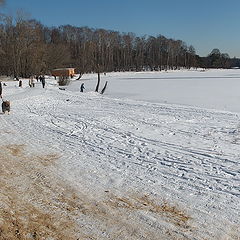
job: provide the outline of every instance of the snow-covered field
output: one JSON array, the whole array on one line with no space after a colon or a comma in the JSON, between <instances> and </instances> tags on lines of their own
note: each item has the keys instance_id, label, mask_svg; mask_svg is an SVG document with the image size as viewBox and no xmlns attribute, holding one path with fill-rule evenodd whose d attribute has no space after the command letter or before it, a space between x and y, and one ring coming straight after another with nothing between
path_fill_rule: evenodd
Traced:
<instances>
[{"instance_id":1,"label":"snow-covered field","mask_svg":"<svg viewBox=\"0 0 240 240\"><path fill-rule=\"evenodd\" d=\"M43 90L39 82L32 90L27 85L27 80L23 82L23 88L19 89L16 82L8 82L3 91L5 99L11 100L12 110L10 115L0 115L0 165L0 239L113 239L157 240L164 239L240 239L240 180L239 176L240 142L240 70L213 70L204 72L196 71L125 73L110 73L101 76L103 85L107 80L109 84L106 93L102 95L93 92L97 78L96 74L83 75L81 81L73 81L64 91L59 89L52 78L47 79L47 87ZM86 92L80 94L79 89L81 82L85 83Z\"/></svg>"}]
</instances>

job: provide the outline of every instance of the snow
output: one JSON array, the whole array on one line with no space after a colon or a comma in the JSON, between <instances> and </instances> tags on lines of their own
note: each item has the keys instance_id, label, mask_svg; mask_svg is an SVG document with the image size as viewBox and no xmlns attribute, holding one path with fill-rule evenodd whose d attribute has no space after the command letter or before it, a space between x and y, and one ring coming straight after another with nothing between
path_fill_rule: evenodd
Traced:
<instances>
[{"instance_id":1,"label":"snow","mask_svg":"<svg viewBox=\"0 0 240 240\"><path fill-rule=\"evenodd\" d=\"M45 239L97 239L239 239L240 191L239 179L240 139L239 103L240 93L240 70L211 70L207 71L182 71L129 73L108 73L101 76L101 89L106 81L110 81L104 96L94 92L97 79L97 74L85 74L80 81L75 80L64 90L59 90L54 80L48 77L46 89L42 89L39 82L31 90L27 85L27 80L23 80L23 88L19 89L16 82L6 82L7 86L3 88L4 98L11 100L11 115L0 115L1 151L0 161L2 166L0 178L0 236L17 239L16 227L22 237L37 236ZM86 92L80 94L79 89L81 82L85 83Z\"/></svg>"},{"instance_id":2,"label":"snow","mask_svg":"<svg viewBox=\"0 0 240 240\"><path fill-rule=\"evenodd\" d=\"M138 100L163 103L172 103L176 104L198 106L198 107L216 109L236 112L240 112L240 96L239 92L240 88L240 69L234 69L232 70L217 70L195 71L188 71L148 72L126 73L111 73L101 76L102 84L106 81L110 81L110 83L106 95L113 97L128 98ZM97 74L89 74L87 75L83 75L82 79L86 82L84 86L90 90L95 89L97 78ZM69 87L73 91L78 91L79 87L79 81Z\"/></svg>"}]
</instances>

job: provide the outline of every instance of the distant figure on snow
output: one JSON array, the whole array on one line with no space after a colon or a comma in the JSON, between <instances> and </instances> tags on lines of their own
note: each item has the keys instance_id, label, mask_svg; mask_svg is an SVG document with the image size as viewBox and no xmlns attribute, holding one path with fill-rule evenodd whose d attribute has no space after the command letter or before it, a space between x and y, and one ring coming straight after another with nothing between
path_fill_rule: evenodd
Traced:
<instances>
[{"instance_id":1,"label":"distant figure on snow","mask_svg":"<svg viewBox=\"0 0 240 240\"><path fill-rule=\"evenodd\" d=\"M8 112L9 115L10 111L10 101L2 101L2 111L5 115L5 112Z\"/></svg>"},{"instance_id":2,"label":"distant figure on snow","mask_svg":"<svg viewBox=\"0 0 240 240\"><path fill-rule=\"evenodd\" d=\"M32 79L30 77L29 82L29 86L31 89L32 85Z\"/></svg>"},{"instance_id":3,"label":"distant figure on snow","mask_svg":"<svg viewBox=\"0 0 240 240\"><path fill-rule=\"evenodd\" d=\"M2 82L0 80L0 98L2 98Z\"/></svg>"},{"instance_id":4,"label":"distant figure on snow","mask_svg":"<svg viewBox=\"0 0 240 240\"><path fill-rule=\"evenodd\" d=\"M35 87L35 80L33 76L31 78L32 87Z\"/></svg>"},{"instance_id":5,"label":"distant figure on snow","mask_svg":"<svg viewBox=\"0 0 240 240\"><path fill-rule=\"evenodd\" d=\"M29 80L29 86L32 87L30 88L35 87L35 81L32 75Z\"/></svg>"},{"instance_id":6,"label":"distant figure on snow","mask_svg":"<svg viewBox=\"0 0 240 240\"><path fill-rule=\"evenodd\" d=\"M22 81L23 80L19 79L19 87L22 87Z\"/></svg>"},{"instance_id":7,"label":"distant figure on snow","mask_svg":"<svg viewBox=\"0 0 240 240\"><path fill-rule=\"evenodd\" d=\"M45 76L43 74L41 77L40 75L40 80L42 84L42 87L45 88Z\"/></svg>"},{"instance_id":8,"label":"distant figure on snow","mask_svg":"<svg viewBox=\"0 0 240 240\"><path fill-rule=\"evenodd\" d=\"M83 89L85 89L84 84L83 82L80 87L80 92L83 92Z\"/></svg>"}]
</instances>

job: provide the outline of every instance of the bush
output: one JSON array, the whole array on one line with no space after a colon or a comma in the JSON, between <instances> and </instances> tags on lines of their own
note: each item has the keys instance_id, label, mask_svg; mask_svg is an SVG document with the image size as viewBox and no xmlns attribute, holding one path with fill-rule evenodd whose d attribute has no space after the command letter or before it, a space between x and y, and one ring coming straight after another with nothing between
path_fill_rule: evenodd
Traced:
<instances>
[{"instance_id":1,"label":"bush","mask_svg":"<svg viewBox=\"0 0 240 240\"><path fill-rule=\"evenodd\" d=\"M58 82L59 86L64 86L69 85L70 81L69 77L64 76L60 76Z\"/></svg>"}]
</instances>

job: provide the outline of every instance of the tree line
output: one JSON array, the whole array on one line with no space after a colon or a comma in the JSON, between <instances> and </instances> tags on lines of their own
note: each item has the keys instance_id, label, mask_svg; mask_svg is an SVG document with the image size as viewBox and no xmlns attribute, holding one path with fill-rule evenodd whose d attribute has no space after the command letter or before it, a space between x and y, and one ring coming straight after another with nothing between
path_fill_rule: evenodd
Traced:
<instances>
[{"instance_id":1,"label":"tree line","mask_svg":"<svg viewBox=\"0 0 240 240\"><path fill-rule=\"evenodd\" d=\"M222 54L218 49L214 49L207 57L201 57L197 55L193 45L188 46L184 41L167 38L163 35L153 36L137 36L133 33L122 33L115 31L100 29L94 29L87 27L79 27L67 25L56 27L48 27L33 19L27 19L20 15L15 18L6 15L2 15L0 29L0 74L28 77L34 74L48 74L52 69L62 67L74 67L80 73L94 72L127 71L142 71L147 70L156 71L185 68L187 69L200 67L209 68L229 68L235 66L240 66L239 59L232 59L226 54Z\"/></svg>"}]
</instances>

